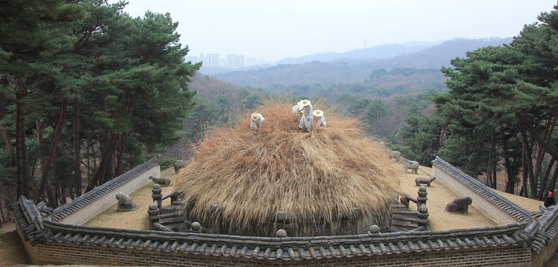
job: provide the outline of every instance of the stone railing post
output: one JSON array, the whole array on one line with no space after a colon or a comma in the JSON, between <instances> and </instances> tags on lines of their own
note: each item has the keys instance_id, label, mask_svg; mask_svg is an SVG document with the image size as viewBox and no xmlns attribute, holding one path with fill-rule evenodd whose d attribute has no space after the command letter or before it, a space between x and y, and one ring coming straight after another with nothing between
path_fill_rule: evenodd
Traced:
<instances>
[{"instance_id":1,"label":"stone railing post","mask_svg":"<svg viewBox=\"0 0 558 267\"><path fill-rule=\"evenodd\" d=\"M417 209L421 207L422 205L426 205L426 201L428 200L427 195L427 190L425 186L420 186L419 191L418 189L417 205Z\"/></svg>"},{"instance_id":2,"label":"stone railing post","mask_svg":"<svg viewBox=\"0 0 558 267\"><path fill-rule=\"evenodd\" d=\"M154 184L152 190L152 194L153 202L158 204L158 209L161 209L162 207L162 193L161 195L162 190L159 184Z\"/></svg>"},{"instance_id":3,"label":"stone railing post","mask_svg":"<svg viewBox=\"0 0 558 267\"><path fill-rule=\"evenodd\" d=\"M423 228L423 230L427 230L429 225L429 223L428 216L429 218L428 207L427 209L426 205L422 205L418 208L417 219L418 219L417 222L419 227Z\"/></svg>"},{"instance_id":4,"label":"stone railing post","mask_svg":"<svg viewBox=\"0 0 558 267\"><path fill-rule=\"evenodd\" d=\"M153 203L149 205L148 214L148 218L150 221L150 229L154 230L154 225L155 223L159 223L159 219L160 211L156 202L153 202Z\"/></svg>"}]
</instances>

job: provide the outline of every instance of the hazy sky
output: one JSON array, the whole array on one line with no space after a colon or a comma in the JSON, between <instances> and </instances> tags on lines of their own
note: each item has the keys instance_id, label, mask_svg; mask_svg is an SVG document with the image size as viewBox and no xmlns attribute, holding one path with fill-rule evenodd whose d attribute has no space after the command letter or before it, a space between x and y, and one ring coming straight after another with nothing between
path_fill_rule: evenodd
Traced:
<instances>
[{"instance_id":1,"label":"hazy sky","mask_svg":"<svg viewBox=\"0 0 558 267\"><path fill-rule=\"evenodd\" d=\"M469 0L465 1L445 0L156 0L128 0L130 4L123 10L134 17L142 16L146 10L161 13L170 13L173 20L179 22L178 31L181 35L181 43L190 47L190 55L198 56L202 53L219 53L223 58L228 54L234 54L274 61L290 57L298 57L321 52L343 52L355 49L390 43L400 43L412 41L436 41L457 38L511 37L519 34L524 25L536 22L539 13L552 11L557 0Z\"/></svg>"}]
</instances>

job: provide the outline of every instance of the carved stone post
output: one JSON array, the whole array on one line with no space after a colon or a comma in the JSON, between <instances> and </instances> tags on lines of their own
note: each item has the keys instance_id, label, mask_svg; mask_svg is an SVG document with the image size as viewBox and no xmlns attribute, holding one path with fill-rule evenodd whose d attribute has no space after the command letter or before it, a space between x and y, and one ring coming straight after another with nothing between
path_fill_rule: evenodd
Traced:
<instances>
[{"instance_id":1,"label":"carved stone post","mask_svg":"<svg viewBox=\"0 0 558 267\"><path fill-rule=\"evenodd\" d=\"M190 231L196 233L200 233L202 230L201 224L198 222L193 222L191 225L191 227Z\"/></svg>"},{"instance_id":2,"label":"carved stone post","mask_svg":"<svg viewBox=\"0 0 558 267\"><path fill-rule=\"evenodd\" d=\"M288 237L287 232L285 229L279 229L278 231L277 229L276 236L280 238L284 238Z\"/></svg>"},{"instance_id":3,"label":"carved stone post","mask_svg":"<svg viewBox=\"0 0 558 267\"><path fill-rule=\"evenodd\" d=\"M426 205L421 205L418 209L417 217L418 221L417 219L418 226L426 230L428 229L429 223L428 217L429 215Z\"/></svg>"},{"instance_id":4,"label":"carved stone post","mask_svg":"<svg viewBox=\"0 0 558 267\"><path fill-rule=\"evenodd\" d=\"M153 226L154 224L159 222L159 217L160 211L156 202L154 202L149 205L148 214L148 218L150 221L150 228L154 230Z\"/></svg>"},{"instance_id":5,"label":"carved stone post","mask_svg":"<svg viewBox=\"0 0 558 267\"><path fill-rule=\"evenodd\" d=\"M154 202L158 203L158 209L161 209L162 207L162 193L161 195L162 190L159 184L154 184L152 190L152 197Z\"/></svg>"},{"instance_id":6,"label":"carved stone post","mask_svg":"<svg viewBox=\"0 0 558 267\"><path fill-rule=\"evenodd\" d=\"M418 191L417 204L417 208L419 208L423 205L426 205L427 197L427 190L425 186L420 186L420 187Z\"/></svg>"}]
</instances>

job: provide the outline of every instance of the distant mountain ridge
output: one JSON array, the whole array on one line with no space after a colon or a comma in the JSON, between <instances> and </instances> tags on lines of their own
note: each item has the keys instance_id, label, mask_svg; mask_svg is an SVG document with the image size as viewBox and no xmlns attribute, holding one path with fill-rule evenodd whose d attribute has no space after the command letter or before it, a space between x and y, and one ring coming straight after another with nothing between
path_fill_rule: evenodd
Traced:
<instances>
[{"instance_id":1,"label":"distant mountain ridge","mask_svg":"<svg viewBox=\"0 0 558 267\"><path fill-rule=\"evenodd\" d=\"M415 52L441 43L444 41L438 41L436 42L410 42L398 44L386 44L348 51L340 53L334 52L329 52L314 54L296 58L288 58L277 61L276 64L298 64L315 61L323 61L346 60L367 58L382 59L389 58Z\"/></svg>"},{"instance_id":2,"label":"distant mountain ridge","mask_svg":"<svg viewBox=\"0 0 558 267\"><path fill-rule=\"evenodd\" d=\"M512 42L513 38L494 38L484 39L466 39L462 38L445 41L439 44L428 46L413 52L405 52L416 49L417 45L410 45L411 48L396 45L382 46L364 51L355 50L342 53L345 58L328 53L313 55L291 60L314 59L322 58L322 60L316 60L295 64L282 64L263 69L221 73L214 75L217 79L243 86L248 86L258 88L268 88L279 85L284 86L303 84L359 83L367 79L374 69L412 68L427 69L439 69L443 66L451 66L451 59L458 57L465 57L467 51L472 51L482 47L491 46L499 46ZM385 54L398 54L389 58L373 58L381 49L391 52ZM332 60L325 60L328 58L336 58ZM402 49L397 51L398 47Z\"/></svg>"}]
</instances>

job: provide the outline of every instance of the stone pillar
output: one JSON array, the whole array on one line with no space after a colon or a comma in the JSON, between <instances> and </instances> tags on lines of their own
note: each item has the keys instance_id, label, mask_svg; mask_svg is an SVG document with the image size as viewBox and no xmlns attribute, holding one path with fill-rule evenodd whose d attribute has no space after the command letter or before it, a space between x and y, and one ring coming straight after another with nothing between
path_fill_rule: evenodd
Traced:
<instances>
[{"instance_id":1,"label":"stone pillar","mask_svg":"<svg viewBox=\"0 0 558 267\"><path fill-rule=\"evenodd\" d=\"M158 223L159 221L160 209L159 211L158 204L155 202L153 202L153 203L149 205L148 214L148 218L150 221L150 227L153 231L154 228L153 227L154 223Z\"/></svg>"},{"instance_id":2,"label":"stone pillar","mask_svg":"<svg viewBox=\"0 0 558 267\"><path fill-rule=\"evenodd\" d=\"M196 233L200 233L202 231L202 227L200 223L198 222L193 222L191 225L190 231Z\"/></svg>"},{"instance_id":3,"label":"stone pillar","mask_svg":"<svg viewBox=\"0 0 558 267\"><path fill-rule=\"evenodd\" d=\"M418 191L417 204L417 208L419 208L423 205L426 205L427 197L427 190L425 186L420 186L419 190Z\"/></svg>"},{"instance_id":4,"label":"stone pillar","mask_svg":"<svg viewBox=\"0 0 558 267\"><path fill-rule=\"evenodd\" d=\"M285 229L280 229L276 232L276 236L280 238L284 238L288 237L287 232Z\"/></svg>"},{"instance_id":5,"label":"stone pillar","mask_svg":"<svg viewBox=\"0 0 558 267\"><path fill-rule=\"evenodd\" d=\"M428 217L429 215L426 205L421 205L418 209L417 217L418 221L417 219L418 226L426 230L428 229L429 223Z\"/></svg>"},{"instance_id":6,"label":"stone pillar","mask_svg":"<svg viewBox=\"0 0 558 267\"><path fill-rule=\"evenodd\" d=\"M162 208L162 193L161 195L162 190L159 184L155 183L153 186L152 191L152 196L154 204L156 202L158 206L158 210Z\"/></svg>"}]
</instances>

